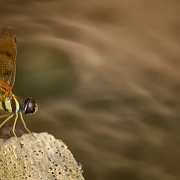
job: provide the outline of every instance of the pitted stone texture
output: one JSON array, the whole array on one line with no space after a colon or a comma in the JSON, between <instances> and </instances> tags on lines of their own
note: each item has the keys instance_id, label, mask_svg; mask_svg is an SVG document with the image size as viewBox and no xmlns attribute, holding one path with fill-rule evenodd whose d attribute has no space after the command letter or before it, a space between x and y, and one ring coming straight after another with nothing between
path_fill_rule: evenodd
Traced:
<instances>
[{"instance_id":1,"label":"pitted stone texture","mask_svg":"<svg viewBox=\"0 0 180 180\"><path fill-rule=\"evenodd\" d=\"M34 133L32 134L25 134L20 138L16 138L14 137L7 140L0 139L0 180L60 180L84 180L80 169L77 163L72 154L68 149L66 145L60 140L54 138L53 136L46 133ZM20 145L21 142L22 148Z\"/></svg>"}]
</instances>

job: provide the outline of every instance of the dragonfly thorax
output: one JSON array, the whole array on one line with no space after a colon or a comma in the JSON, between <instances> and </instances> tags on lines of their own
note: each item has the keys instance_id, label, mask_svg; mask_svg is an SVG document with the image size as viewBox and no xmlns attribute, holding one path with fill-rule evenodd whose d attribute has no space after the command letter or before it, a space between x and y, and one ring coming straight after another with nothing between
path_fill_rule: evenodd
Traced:
<instances>
[{"instance_id":1,"label":"dragonfly thorax","mask_svg":"<svg viewBox=\"0 0 180 180\"><path fill-rule=\"evenodd\" d=\"M11 95L13 96L8 96L0 100L0 110L5 111L11 113L17 113L20 109L20 104L18 100L15 95Z\"/></svg>"}]
</instances>

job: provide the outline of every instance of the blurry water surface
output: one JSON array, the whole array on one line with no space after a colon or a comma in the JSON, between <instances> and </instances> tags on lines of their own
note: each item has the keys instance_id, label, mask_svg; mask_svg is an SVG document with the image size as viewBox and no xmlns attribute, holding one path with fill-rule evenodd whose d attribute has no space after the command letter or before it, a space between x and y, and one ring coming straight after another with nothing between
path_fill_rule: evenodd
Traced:
<instances>
[{"instance_id":1,"label":"blurry water surface","mask_svg":"<svg viewBox=\"0 0 180 180\"><path fill-rule=\"evenodd\" d=\"M166 0L162 1L114 0L110 1L106 0L92 1L73 0L61 1L56 0L48 1L25 1L21 0L9 1L1 1L0 12L0 27L9 26L15 31L18 40L17 75L13 92L20 97L32 96L39 102L40 110L35 116L25 117L28 127L34 132L48 132L61 139L67 144L77 160L83 164L85 173L85 180L145 180L176 180L180 178L180 110L180 6L180 2Z\"/></svg>"}]
</instances>

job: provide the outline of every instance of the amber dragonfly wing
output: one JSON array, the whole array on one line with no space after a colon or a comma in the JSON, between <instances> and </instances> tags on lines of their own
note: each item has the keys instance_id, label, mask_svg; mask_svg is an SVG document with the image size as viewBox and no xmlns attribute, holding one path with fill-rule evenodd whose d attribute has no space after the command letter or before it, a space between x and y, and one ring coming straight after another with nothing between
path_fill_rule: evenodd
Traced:
<instances>
[{"instance_id":1,"label":"amber dragonfly wing","mask_svg":"<svg viewBox=\"0 0 180 180\"><path fill-rule=\"evenodd\" d=\"M0 94L6 93L5 94L11 93L12 88L14 84L16 71L16 64L17 46L17 42L16 37L12 29L8 27L4 27L1 32L0 35Z\"/></svg>"}]
</instances>

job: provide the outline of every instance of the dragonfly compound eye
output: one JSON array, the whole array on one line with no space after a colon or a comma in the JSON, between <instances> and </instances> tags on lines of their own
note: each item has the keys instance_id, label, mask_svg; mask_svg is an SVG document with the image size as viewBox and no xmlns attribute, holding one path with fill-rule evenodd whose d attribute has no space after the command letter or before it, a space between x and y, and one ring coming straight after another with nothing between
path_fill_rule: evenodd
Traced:
<instances>
[{"instance_id":1,"label":"dragonfly compound eye","mask_svg":"<svg viewBox=\"0 0 180 180\"><path fill-rule=\"evenodd\" d=\"M38 105L37 104L33 98L27 98L24 102L24 109L23 109L25 114L32 114L36 113L38 109Z\"/></svg>"}]
</instances>

